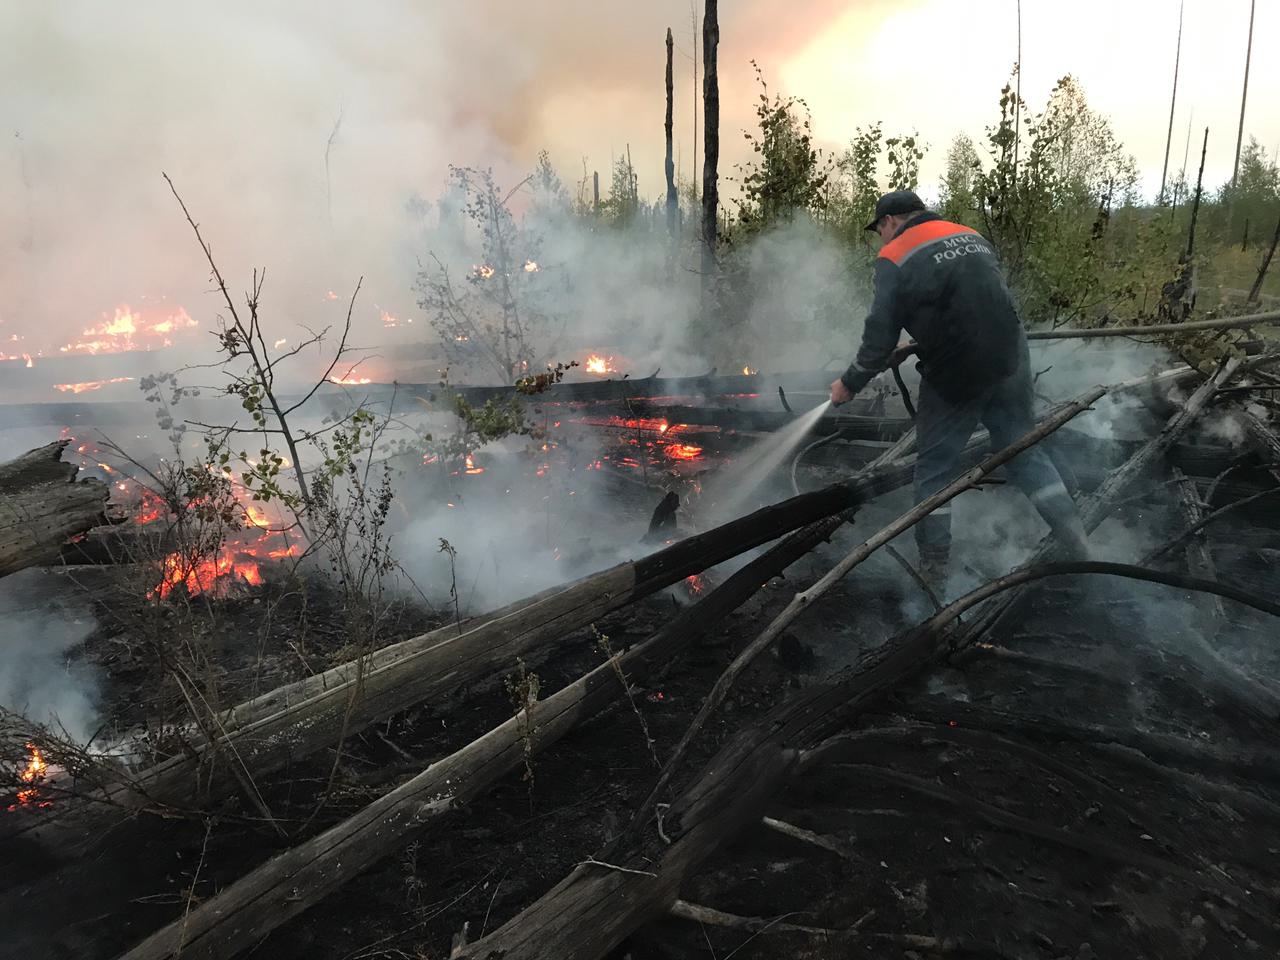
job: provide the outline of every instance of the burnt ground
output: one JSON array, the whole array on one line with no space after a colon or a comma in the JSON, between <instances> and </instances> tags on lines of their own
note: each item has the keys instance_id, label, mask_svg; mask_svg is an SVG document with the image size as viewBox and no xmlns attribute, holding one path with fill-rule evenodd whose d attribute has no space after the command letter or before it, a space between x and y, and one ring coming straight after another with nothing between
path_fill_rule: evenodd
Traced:
<instances>
[{"instance_id":1,"label":"burnt ground","mask_svg":"<svg viewBox=\"0 0 1280 960\"><path fill-rule=\"evenodd\" d=\"M669 918L640 929L616 954L636 958L976 956L1021 958L1272 957L1280 954L1280 779L1275 718L1258 719L1207 679L1187 651L1189 631L1201 631L1229 661L1268 683L1277 675L1276 624L1227 602L1224 623L1202 601L1159 586L1079 579L1040 586L1016 631L899 689L854 728L858 736L774 797L767 814L825 837L826 848L754 827L720 850L682 890L683 899L729 913L779 921L762 933ZM465 922L473 937L508 920L616 834L657 774L633 712L623 704L597 717L535 759L531 781L516 774L261 943L253 957L443 958ZM189 897L206 898L281 847L282 842L230 804L206 820L140 818L121 825L86 857L32 845L10 847L0 888L0 957L110 958L181 913ZM765 658L742 678L697 745L686 769L695 771L723 740L800 685L820 680L925 610L897 567L875 556L790 630L779 654ZM265 784L268 805L303 837L334 822L512 714L507 694L494 688L437 711L424 706L360 738L339 769L339 788L318 813L313 802L330 771L329 757L283 772ZM675 660L665 676L641 680L639 702L660 756L668 754L717 675L793 593L905 504L905 492L869 508L830 545L799 563ZM1275 596L1276 508L1264 499L1210 529L1220 579ZM1094 538L1118 552L1139 534L1157 541L1181 526L1155 481L1148 497L1127 503ZM289 617L279 616L279 634L261 638L262 607L280 598L266 594L223 602L228 651L248 640L286 659ZM103 630L85 648L110 677L111 708L127 718L137 697L138 665L120 659L118 638ZM600 621L616 647L646 637L670 618L675 600L668 591ZM601 662L589 632L579 631L536 669L548 691ZM1264 470L1247 469L1216 485L1214 507L1272 483ZM318 666L339 654L342 632L325 626L308 649ZM988 509L983 497L1011 497L997 491L965 495L967 510L957 510L957 535ZM432 623L429 613L406 610L400 637ZM319 591L309 623L333 623ZM827 935L781 929L789 924L858 932ZM990 559L976 548L963 557L980 573ZM1199 465L1203 492L1221 465Z\"/></svg>"}]
</instances>

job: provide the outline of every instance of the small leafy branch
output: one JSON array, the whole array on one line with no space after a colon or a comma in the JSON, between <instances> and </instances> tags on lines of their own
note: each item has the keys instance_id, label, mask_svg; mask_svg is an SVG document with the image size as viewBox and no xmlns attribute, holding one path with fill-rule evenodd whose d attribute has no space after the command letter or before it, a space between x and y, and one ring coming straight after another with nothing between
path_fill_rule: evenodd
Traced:
<instances>
[{"instance_id":1,"label":"small leafy branch","mask_svg":"<svg viewBox=\"0 0 1280 960\"><path fill-rule=\"evenodd\" d=\"M439 552L447 554L450 567L450 589L449 594L453 604L455 613L455 621L460 635L461 625L459 597L457 586L457 573L456 566L457 550L446 538L439 538Z\"/></svg>"},{"instance_id":2,"label":"small leafy branch","mask_svg":"<svg viewBox=\"0 0 1280 960\"><path fill-rule=\"evenodd\" d=\"M656 768L661 769L662 765L656 753L656 743L650 733L647 722L636 701L634 688L630 683L621 666L620 655L613 651L609 637L592 624L591 629L596 639L596 646L604 654L618 679L637 719L647 748Z\"/></svg>"},{"instance_id":3,"label":"small leafy branch","mask_svg":"<svg viewBox=\"0 0 1280 960\"><path fill-rule=\"evenodd\" d=\"M507 676L505 683L506 689L515 712L523 748L524 774L522 778L529 786L531 805L534 780L533 757L533 735L536 729L533 724L532 709L538 701L540 681L536 673L528 671L522 658L517 657L515 674Z\"/></svg>"}]
</instances>

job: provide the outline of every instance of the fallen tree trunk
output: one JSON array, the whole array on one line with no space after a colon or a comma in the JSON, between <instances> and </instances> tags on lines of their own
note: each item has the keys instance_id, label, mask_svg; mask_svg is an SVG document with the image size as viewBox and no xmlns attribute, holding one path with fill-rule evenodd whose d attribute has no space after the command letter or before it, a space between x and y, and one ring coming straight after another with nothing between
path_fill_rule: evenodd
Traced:
<instances>
[{"instance_id":1,"label":"fallen tree trunk","mask_svg":"<svg viewBox=\"0 0 1280 960\"><path fill-rule=\"evenodd\" d=\"M625 696L620 677L635 678L662 666L685 645L760 589L762 585L827 537L844 521L829 517L797 531L740 570L649 639L605 663L442 760L329 830L270 860L128 952L123 960L159 960L180 955L191 960L225 960L243 951L427 829L438 817L483 793L496 780L520 766L528 755L555 743L574 726Z\"/></svg>"},{"instance_id":2,"label":"fallen tree trunk","mask_svg":"<svg viewBox=\"0 0 1280 960\"><path fill-rule=\"evenodd\" d=\"M1223 329L1246 328L1254 325L1280 323L1280 310L1235 317L1152 325L1139 325L1093 328L1088 329L1072 328L1042 329L1027 332L1027 340L1056 339L1073 339L1123 336L1127 337L1152 335L1183 334L1196 331Z\"/></svg>"},{"instance_id":3,"label":"fallen tree trunk","mask_svg":"<svg viewBox=\"0 0 1280 960\"><path fill-rule=\"evenodd\" d=\"M89 478L76 482L78 467L61 459L70 440L60 440L30 451L0 466L0 577L25 568L56 563L65 544L72 538L108 522L105 514L110 488L99 479Z\"/></svg>"},{"instance_id":4,"label":"fallen tree trunk","mask_svg":"<svg viewBox=\"0 0 1280 960\"><path fill-rule=\"evenodd\" d=\"M682 884L710 854L759 817L767 800L804 761L803 749L815 747L886 692L938 660L950 644L949 624L985 597L1031 579L1084 572L1105 573L1215 592L1280 616L1280 606L1226 586L1120 564L1082 562L1049 565L1002 578L956 601L928 620L867 653L834 680L797 693L756 724L732 737L669 808L663 822L670 845L650 836L626 851L616 851L584 862L544 896L493 933L454 952L452 960L542 960L599 960L642 924L671 910ZM1224 885L1209 877L1198 878L1207 888L1218 890Z\"/></svg>"}]
</instances>

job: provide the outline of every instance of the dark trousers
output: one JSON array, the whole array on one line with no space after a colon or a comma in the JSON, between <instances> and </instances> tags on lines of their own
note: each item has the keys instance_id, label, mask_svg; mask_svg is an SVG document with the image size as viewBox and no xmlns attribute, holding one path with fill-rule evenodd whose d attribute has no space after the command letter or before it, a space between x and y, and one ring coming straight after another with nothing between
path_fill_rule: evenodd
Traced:
<instances>
[{"instance_id":1,"label":"dark trousers","mask_svg":"<svg viewBox=\"0 0 1280 960\"><path fill-rule=\"evenodd\" d=\"M1028 364L1024 363L1015 374L985 389L968 401L956 403L943 396L924 377L920 386L916 424L919 450L915 473L915 497L917 504L940 490L959 475L960 455L979 422L989 430L993 452L1004 448L1033 428L1032 387ZM1038 445L1024 451L1004 466L1010 478L1026 495L1055 533L1083 532L1078 510L1047 453ZM950 502L923 519L914 529L921 553L945 554L951 543Z\"/></svg>"}]
</instances>

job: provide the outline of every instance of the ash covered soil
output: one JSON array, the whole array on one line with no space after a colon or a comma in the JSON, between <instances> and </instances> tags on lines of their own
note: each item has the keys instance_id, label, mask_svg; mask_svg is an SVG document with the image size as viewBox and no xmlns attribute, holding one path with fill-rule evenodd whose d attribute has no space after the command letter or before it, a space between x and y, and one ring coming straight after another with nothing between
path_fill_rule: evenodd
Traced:
<instances>
[{"instance_id":1,"label":"ash covered soil","mask_svg":"<svg viewBox=\"0 0 1280 960\"><path fill-rule=\"evenodd\" d=\"M1193 651L1196 638L1210 642L1225 663L1276 689L1275 623L1226 601L1222 620L1205 600L1155 585L1076 578L1042 584L1015 630L927 672L861 717L840 749L790 782L765 813L817 836L803 841L759 824L720 850L681 889L683 900L766 924L744 929L669 917L642 927L615 954L637 958L868 957L1151 958L1280 956L1280 748L1275 721L1239 695L1232 671L1214 671ZM512 715L512 701L501 687L409 712L353 740L325 804L316 805L333 770L331 754L279 773L261 785L265 802L294 835L284 841L236 802L191 819L144 816L121 822L85 856L30 843L9 844L0 896L0 957L112 958L288 845L327 827ZM615 836L653 785L657 770L635 713L621 701L533 759L530 774L513 775L258 944L253 957L443 958L465 923L472 939L505 923ZM683 765L686 781L725 739L799 687L822 680L929 609L897 566L877 554L787 632L780 646L741 677ZM639 681L636 703L664 760L725 665L794 594L907 503L905 491L867 508L827 546L798 563L672 662L665 675ZM336 599L314 585L309 594L310 645L302 656L290 644L298 599L271 582L257 596L221 601L223 668L239 690L260 689L342 658ZM1210 542L1223 581L1275 594L1276 516L1265 499L1211 529ZM107 677L108 712L125 724L136 716L144 667L121 653L119 635L104 627L85 648ZM1095 538L1104 546L1181 529L1162 488L1119 509ZM683 586L599 620L615 649L644 639L671 619ZM547 693L602 662L592 632L573 633L548 662L533 664ZM965 495L957 506L957 536L1013 494L1000 490ZM1260 472L1239 471L1215 489L1216 502L1235 500L1267 482ZM439 622L440 615L406 606L395 636L409 636ZM961 582L993 562L980 543L959 554ZM262 629L266 606L277 612L278 630Z\"/></svg>"}]
</instances>

